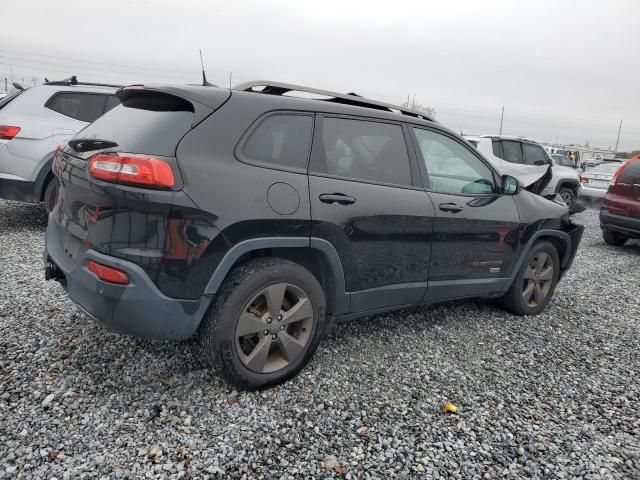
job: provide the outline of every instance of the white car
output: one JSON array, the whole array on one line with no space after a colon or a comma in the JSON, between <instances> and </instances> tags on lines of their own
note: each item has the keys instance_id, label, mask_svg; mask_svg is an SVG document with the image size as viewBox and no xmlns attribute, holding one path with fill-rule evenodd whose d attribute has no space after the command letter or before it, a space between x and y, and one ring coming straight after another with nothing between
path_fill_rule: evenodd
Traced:
<instances>
[{"instance_id":1,"label":"white car","mask_svg":"<svg viewBox=\"0 0 640 480\"><path fill-rule=\"evenodd\" d=\"M600 198L604 198L613 179L615 172L619 169L623 162L604 162L579 175L582 185L581 192L581 196L591 199Z\"/></svg>"},{"instance_id":2,"label":"white car","mask_svg":"<svg viewBox=\"0 0 640 480\"><path fill-rule=\"evenodd\" d=\"M513 174L513 168L518 165L517 171L530 170L533 175L538 177L551 166L552 175L551 179L540 195L545 196L556 194L560 195L571 211L576 207L576 200L580 194L581 185L578 173L572 168L560 165L552 160L542 146L535 142L520 137L483 135L485 136L464 136L467 140L477 148L502 174ZM516 178L522 178L522 174L515 174Z\"/></svg>"},{"instance_id":3,"label":"white car","mask_svg":"<svg viewBox=\"0 0 640 480\"><path fill-rule=\"evenodd\" d=\"M49 210L54 203L57 193L57 182L51 171L51 167L55 151L58 145L65 142L104 113L120 103L114 94L119 87L111 85L80 83L74 76L67 80L50 82L23 90L17 90L0 100L0 198L28 202L44 202Z\"/></svg>"}]
</instances>

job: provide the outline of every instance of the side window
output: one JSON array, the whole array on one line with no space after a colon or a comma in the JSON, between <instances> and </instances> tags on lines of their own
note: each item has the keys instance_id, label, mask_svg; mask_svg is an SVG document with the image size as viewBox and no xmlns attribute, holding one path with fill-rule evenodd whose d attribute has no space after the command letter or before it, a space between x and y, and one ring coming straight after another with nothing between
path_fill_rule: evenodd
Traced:
<instances>
[{"instance_id":1,"label":"side window","mask_svg":"<svg viewBox=\"0 0 640 480\"><path fill-rule=\"evenodd\" d=\"M386 123L329 117L325 117L323 121L320 148L314 154L312 171L356 179L403 185L411 185L411 172L405 139L400 125Z\"/></svg>"},{"instance_id":2,"label":"side window","mask_svg":"<svg viewBox=\"0 0 640 480\"><path fill-rule=\"evenodd\" d=\"M105 107L108 96L103 94L94 94L70 92L55 93L47 102L45 107L68 117L85 122L91 123L99 117L105 112Z\"/></svg>"},{"instance_id":3,"label":"side window","mask_svg":"<svg viewBox=\"0 0 640 480\"><path fill-rule=\"evenodd\" d=\"M504 157L502 145L502 142L498 140L493 140L492 142L493 152L495 156L502 159Z\"/></svg>"},{"instance_id":4,"label":"side window","mask_svg":"<svg viewBox=\"0 0 640 480\"><path fill-rule=\"evenodd\" d=\"M432 189L441 192L462 194L482 194L491 193L495 190L494 179L491 169L463 145L449 137L432 131L414 128L415 133L421 153L425 163Z\"/></svg>"},{"instance_id":5,"label":"side window","mask_svg":"<svg viewBox=\"0 0 640 480\"><path fill-rule=\"evenodd\" d=\"M539 166L543 165L548 164L548 160L542 147L532 144L524 143L523 146L525 163L528 165L535 165Z\"/></svg>"},{"instance_id":6,"label":"side window","mask_svg":"<svg viewBox=\"0 0 640 480\"><path fill-rule=\"evenodd\" d=\"M110 110L121 103L119 99L114 95L109 95L106 101L104 113L108 112Z\"/></svg>"},{"instance_id":7,"label":"side window","mask_svg":"<svg viewBox=\"0 0 640 480\"><path fill-rule=\"evenodd\" d=\"M512 141L502 141L503 151L503 155L501 158L506 161L512 163L516 163L520 164L523 163L523 155L520 142Z\"/></svg>"},{"instance_id":8,"label":"side window","mask_svg":"<svg viewBox=\"0 0 640 480\"><path fill-rule=\"evenodd\" d=\"M311 115L297 114L274 114L264 119L250 134L240 151L241 157L250 161L271 164L277 166L306 170L312 134L313 119Z\"/></svg>"}]
</instances>

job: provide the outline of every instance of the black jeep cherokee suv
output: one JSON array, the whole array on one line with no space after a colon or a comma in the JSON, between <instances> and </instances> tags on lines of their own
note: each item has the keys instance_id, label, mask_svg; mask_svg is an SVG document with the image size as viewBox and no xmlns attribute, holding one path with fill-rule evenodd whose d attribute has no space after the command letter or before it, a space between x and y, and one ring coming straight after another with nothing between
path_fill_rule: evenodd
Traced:
<instances>
[{"instance_id":1,"label":"black jeep cherokee suv","mask_svg":"<svg viewBox=\"0 0 640 480\"><path fill-rule=\"evenodd\" d=\"M116 331L141 337L183 339L199 334L205 356L233 382L248 389L271 385L293 376L308 362L333 319L347 319L414 305L472 297L500 297L505 308L518 315L537 314L547 306L557 283L573 260L584 228L570 222L567 208L523 189L514 177L501 178L481 154L461 137L414 111L358 97L278 83L256 82L230 90L211 87L139 86L123 88L117 94L122 103L83 130L57 154L53 168L61 189L46 232L45 276L61 280L72 300L93 317ZM322 98L296 98L284 94L304 89Z\"/></svg>"}]
</instances>

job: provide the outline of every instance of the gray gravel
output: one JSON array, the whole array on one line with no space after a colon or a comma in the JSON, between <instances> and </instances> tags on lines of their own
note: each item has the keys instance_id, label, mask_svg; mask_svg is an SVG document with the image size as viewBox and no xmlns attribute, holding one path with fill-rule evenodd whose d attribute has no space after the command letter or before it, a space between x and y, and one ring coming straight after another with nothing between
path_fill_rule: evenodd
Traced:
<instances>
[{"instance_id":1,"label":"gray gravel","mask_svg":"<svg viewBox=\"0 0 640 480\"><path fill-rule=\"evenodd\" d=\"M40 207L0 201L0 476L32 478L332 478L640 478L640 357L640 242L620 248L604 246L594 210L576 215L587 227L574 267L559 286L551 306L539 317L517 318L483 301L460 302L387 314L336 326L307 369L288 384L259 393L236 393L203 365L192 342L175 343L143 341L112 334L77 311L57 284L43 281L41 262L45 216ZM447 413L442 406L447 400L458 407L458 414Z\"/></svg>"}]
</instances>

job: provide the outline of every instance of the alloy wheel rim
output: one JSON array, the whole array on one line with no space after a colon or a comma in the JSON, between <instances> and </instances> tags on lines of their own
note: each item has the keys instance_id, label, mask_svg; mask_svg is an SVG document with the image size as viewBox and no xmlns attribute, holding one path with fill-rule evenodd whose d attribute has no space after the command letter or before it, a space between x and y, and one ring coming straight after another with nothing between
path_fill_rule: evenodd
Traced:
<instances>
[{"instance_id":1,"label":"alloy wheel rim","mask_svg":"<svg viewBox=\"0 0 640 480\"><path fill-rule=\"evenodd\" d=\"M272 373L285 368L301 356L310 340L314 321L313 307L306 293L299 287L286 283L278 283L264 288L247 303L236 323L235 336L236 349L239 358L245 367L257 373Z\"/></svg>"},{"instance_id":2,"label":"alloy wheel rim","mask_svg":"<svg viewBox=\"0 0 640 480\"><path fill-rule=\"evenodd\" d=\"M544 252L540 252L526 265L525 269L522 296L526 305L530 307L536 307L542 303L547 297L551 289L553 279L554 269L553 261L550 255Z\"/></svg>"},{"instance_id":3,"label":"alloy wheel rim","mask_svg":"<svg viewBox=\"0 0 640 480\"><path fill-rule=\"evenodd\" d=\"M566 203L567 207L571 207L572 202L572 198L571 194L567 192L563 192L562 194L561 192L561 197L565 203Z\"/></svg>"}]
</instances>

